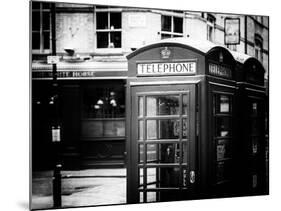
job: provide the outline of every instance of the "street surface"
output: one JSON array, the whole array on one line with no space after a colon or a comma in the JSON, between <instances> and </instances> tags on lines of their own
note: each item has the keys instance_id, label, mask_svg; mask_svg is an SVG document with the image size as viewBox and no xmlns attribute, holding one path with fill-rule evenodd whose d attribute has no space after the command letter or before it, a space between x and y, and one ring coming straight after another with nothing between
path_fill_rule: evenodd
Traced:
<instances>
[{"instance_id":1,"label":"street surface","mask_svg":"<svg viewBox=\"0 0 281 211\"><path fill-rule=\"evenodd\" d=\"M62 171L61 173L63 178L62 181L62 207L69 207L86 206L97 205L120 204L126 203L126 169L90 169L92 170L68 171ZM53 200L52 183L53 171L44 171L42 172L34 172L32 176L32 209L44 209L53 207Z\"/></svg>"}]
</instances>

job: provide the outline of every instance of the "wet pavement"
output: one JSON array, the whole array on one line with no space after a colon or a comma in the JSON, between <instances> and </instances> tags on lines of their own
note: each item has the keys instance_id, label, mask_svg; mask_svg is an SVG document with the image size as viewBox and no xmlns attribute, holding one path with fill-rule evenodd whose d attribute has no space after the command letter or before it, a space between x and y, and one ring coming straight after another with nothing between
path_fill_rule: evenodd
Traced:
<instances>
[{"instance_id":1,"label":"wet pavement","mask_svg":"<svg viewBox=\"0 0 281 211\"><path fill-rule=\"evenodd\" d=\"M122 168L123 169L95 169L75 171L62 171L62 207L90 206L95 205L122 204L126 203L126 169ZM44 171L42 172L34 172L32 176L32 209L44 209L53 207L53 185L52 183L53 171Z\"/></svg>"}]
</instances>

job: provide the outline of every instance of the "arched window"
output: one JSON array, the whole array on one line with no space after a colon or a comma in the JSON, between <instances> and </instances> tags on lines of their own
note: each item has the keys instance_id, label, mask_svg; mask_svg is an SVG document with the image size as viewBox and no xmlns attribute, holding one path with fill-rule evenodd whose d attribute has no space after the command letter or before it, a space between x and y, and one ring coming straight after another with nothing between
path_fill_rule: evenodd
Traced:
<instances>
[{"instance_id":1,"label":"arched window","mask_svg":"<svg viewBox=\"0 0 281 211\"><path fill-rule=\"evenodd\" d=\"M255 34L255 55L256 59L258 59L261 63L263 60L263 40L261 36L257 34Z\"/></svg>"}]
</instances>

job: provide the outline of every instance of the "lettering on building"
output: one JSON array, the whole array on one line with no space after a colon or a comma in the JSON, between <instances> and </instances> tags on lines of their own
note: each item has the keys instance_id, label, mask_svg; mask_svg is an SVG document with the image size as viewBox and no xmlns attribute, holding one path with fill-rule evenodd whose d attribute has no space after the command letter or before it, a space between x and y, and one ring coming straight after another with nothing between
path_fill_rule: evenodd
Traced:
<instances>
[{"instance_id":1,"label":"lettering on building","mask_svg":"<svg viewBox=\"0 0 281 211\"><path fill-rule=\"evenodd\" d=\"M58 71L57 73L57 77L60 78L73 78L90 77L95 77L95 72L91 71ZM53 74L52 72L33 72L32 75L33 78L52 78Z\"/></svg>"},{"instance_id":2,"label":"lettering on building","mask_svg":"<svg viewBox=\"0 0 281 211\"><path fill-rule=\"evenodd\" d=\"M209 74L212 75L220 77L228 78L232 78L232 73L231 69L224 66L219 65L211 63L209 65Z\"/></svg>"},{"instance_id":3,"label":"lettering on building","mask_svg":"<svg viewBox=\"0 0 281 211\"><path fill-rule=\"evenodd\" d=\"M172 63L143 63L137 64L137 72L138 76L142 76L159 75L191 75L196 74L196 62L192 61L188 62Z\"/></svg>"}]
</instances>

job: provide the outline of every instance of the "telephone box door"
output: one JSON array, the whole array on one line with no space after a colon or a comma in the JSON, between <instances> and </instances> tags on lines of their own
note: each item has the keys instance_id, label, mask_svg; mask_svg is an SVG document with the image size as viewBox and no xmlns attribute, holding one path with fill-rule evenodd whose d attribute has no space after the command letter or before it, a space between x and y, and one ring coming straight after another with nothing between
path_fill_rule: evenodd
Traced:
<instances>
[{"instance_id":1,"label":"telephone box door","mask_svg":"<svg viewBox=\"0 0 281 211\"><path fill-rule=\"evenodd\" d=\"M136 86L131 88L131 123L130 156L128 180L128 203L164 201L184 200L192 197L197 180L197 174L195 166L195 154L196 150L195 139L196 120L195 119L196 114L195 105L195 85L184 85Z\"/></svg>"}]
</instances>

